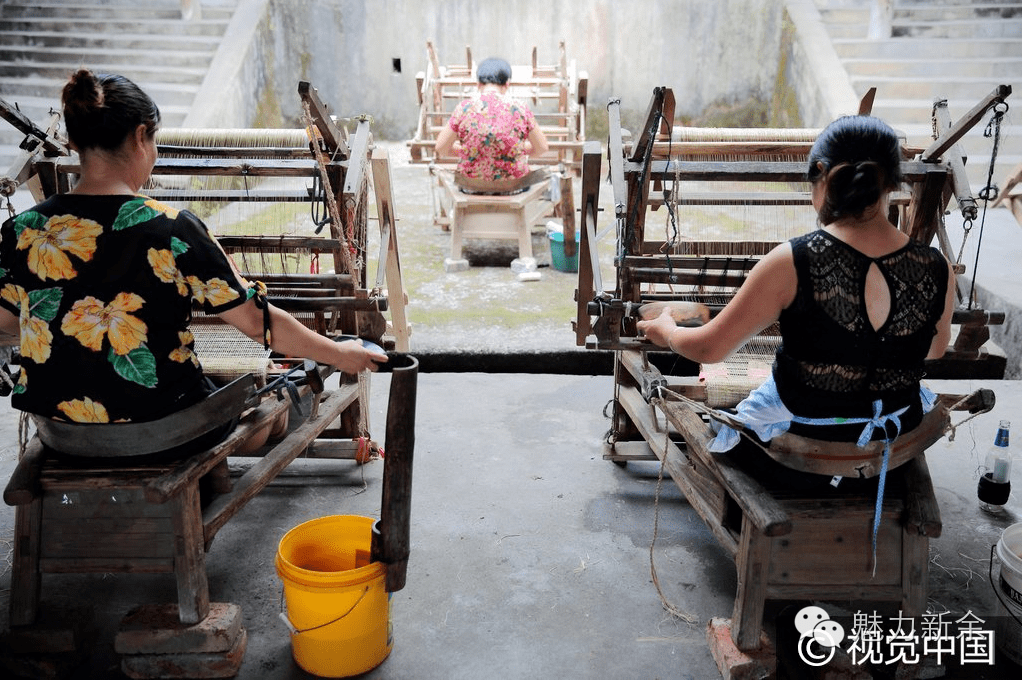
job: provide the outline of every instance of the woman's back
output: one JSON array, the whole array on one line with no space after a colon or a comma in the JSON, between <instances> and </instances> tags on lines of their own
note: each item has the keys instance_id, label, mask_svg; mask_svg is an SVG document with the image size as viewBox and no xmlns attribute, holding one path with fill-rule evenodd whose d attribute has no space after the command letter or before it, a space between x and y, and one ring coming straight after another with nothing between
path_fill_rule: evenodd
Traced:
<instances>
[{"instance_id":1,"label":"woman's back","mask_svg":"<svg viewBox=\"0 0 1022 680\"><path fill-rule=\"evenodd\" d=\"M907 239L903 246L878 257L868 256L822 228L792 241L792 254L799 282L794 302L779 315L783 344L777 355L774 375L782 400L794 412L807 417L870 417L875 400L883 399L885 413L906 406L918 406L918 383L923 373L923 364L945 307L948 278L946 260L935 250ZM880 279L885 297L878 298L875 285L870 285L871 277ZM887 313L871 314L871 305L882 308ZM919 412L909 415L909 422L921 416Z\"/></svg>"},{"instance_id":2,"label":"woman's back","mask_svg":"<svg viewBox=\"0 0 1022 680\"><path fill-rule=\"evenodd\" d=\"M0 304L21 319L22 372L11 402L19 410L80 422L106 422L154 419L200 400L207 391L188 328L193 296L212 314L245 302L248 290L199 220L140 196L63 194L55 196L4 224L0 246Z\"/></svg>"},{"instance_id":3,"label":"woman's back","mask_svg":"<svg viewBox=\"0 0 1022 680\"><path fill-rule=\"evenodd\" d=\"M497 91L484 90L478 96L462 101L452 114L449 124L461 143L461 153L457 171L467 177L491 180L514 179L525 176L528 172L526 141L536 125L535 119L528 107Z\"/></svg>"}]
</instances>

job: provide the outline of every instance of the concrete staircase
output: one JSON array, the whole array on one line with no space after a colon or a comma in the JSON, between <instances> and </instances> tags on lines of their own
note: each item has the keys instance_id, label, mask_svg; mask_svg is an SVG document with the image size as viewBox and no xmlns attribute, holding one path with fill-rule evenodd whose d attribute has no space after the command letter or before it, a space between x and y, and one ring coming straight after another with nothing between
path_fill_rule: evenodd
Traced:
<instances>
[{"instance_id":1,"label":"concrete staircase","mask_svg":"<svg viewBox=\"0 0 1022 680\"><path fill-rule=\"evenodd\" d=\"M17 105L36 124L43 125L51 109L59 109L61 89L70 73L83 65L97 72L117 72L134 81L158 103L165 127L180 126L191 107L230 20L238 0L202 0L201 18L183 19L181 0L147 0L143 3L130 0L4 0L0 5L0 98ZM0 119L0 175L12 163L23 136L12 126Z\"/></svg>"},{"instance_id":2,"label":"concrete staircase","mask_svg":"<svg viewBox=\"0 0 1022 680\"><path fill-rule=\"evenodd\" d=\"M1011 108L1002 123L1000 144L993 179L997 183L1022 160L1022 127L1018 111L1022 111L1022 0L895 0L890 38L869 39L871 0L815 0L833 45L856 93L861 97L872 87L878 88L872 112L906 134L909 144L927 146L932 139L930 116L934 99L947 99L952 119L957 120L1001 83L1011 85L1014 93L1007 100ZM989 115L964 138L962 145L968 157L967 167L974 192L986 184L993 140L982 136Z\"/></svg>"}]
</instances>

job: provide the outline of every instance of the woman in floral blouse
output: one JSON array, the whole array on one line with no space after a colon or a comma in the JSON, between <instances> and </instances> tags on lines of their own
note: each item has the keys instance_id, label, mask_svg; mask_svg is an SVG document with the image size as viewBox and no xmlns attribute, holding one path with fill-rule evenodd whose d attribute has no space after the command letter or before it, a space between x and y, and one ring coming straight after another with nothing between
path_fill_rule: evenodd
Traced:
<instances>
[{"instance_id":1,"label":"woman in floral blouse","mask_svg":"<svg viewBox=\"0 0 1022 680\"><path fill-rule=\"evenodd\" d=\"M548 149L548 143L528 106L507 96L512 68L504 59L489 58L477 66L478 94L461 102L453 112L446 127L438 134L435 153L438 158L456 152L460 157L456 171L466 177L490 180L504 180L517 179L529 173L527 155L543 155Z\"/></svg>"},{"instance_id":2,"label":"woman in floral blouse","mask_svg":"<svg viewBox=\"0 0 1022 680\"><path fill-rule=\"evenodd\" d=\"M203 223L193 214L167 207L138 193L157 160L155 134L161 118L157 107L145 93L123 76L94 74L85 68L72 75L62 94L67 134L82 163L80 179L70 193L57 195L7 221L0 231L0 330L20 337L21 371L11 399L13 407L42 416L81 423L100 423L154 420L201 401L211 391L194 350L189 325L193 300L259 342L264 340L264 312L254 299L259 287L243 279ZM307 357L351 373L373 368L387 356L367 351L356 341L337 343L310 330L282 310L270 307L267 334L271 348L286 355Z\"/></svg>"}]
</instances>

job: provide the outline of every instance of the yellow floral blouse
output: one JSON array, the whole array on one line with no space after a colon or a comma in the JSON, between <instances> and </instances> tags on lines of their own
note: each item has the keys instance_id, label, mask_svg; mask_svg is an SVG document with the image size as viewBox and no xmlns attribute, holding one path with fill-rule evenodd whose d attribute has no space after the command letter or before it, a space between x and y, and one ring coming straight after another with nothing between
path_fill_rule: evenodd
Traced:
<instances>
[{"instance_id":1,"label":"yellow floral blouse","mask_svg":"<svg viewBox=\"0 0 1022 680\"><path fill-rule=\"evenodd\" d=\"M207 313L219 313L243 303L254 293L201 221L191 213L172 209L144 196L92 196L59 194L7 221L0 230L0 304L20 318L21 372L12 396L13 407L52 418L91 423L153 420L198 402L208 391L188 328L194 299Z\"/></svg>"}]
</instances>

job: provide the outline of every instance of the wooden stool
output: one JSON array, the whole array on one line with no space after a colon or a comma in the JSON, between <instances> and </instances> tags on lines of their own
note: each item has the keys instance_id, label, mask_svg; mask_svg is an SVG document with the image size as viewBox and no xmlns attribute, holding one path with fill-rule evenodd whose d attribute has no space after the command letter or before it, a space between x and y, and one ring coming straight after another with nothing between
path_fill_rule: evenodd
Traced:
<instances>
[{"instance_id":1,"label":"wooden stool","mask_svg":"<svg viewBox=\"0 0 1022 680\"><path fill-rule=\"evenodd\" d=\"M766 600L854 600L899 602L906 616L920 616L925 610L929 539L940 535L943 526L923 450L940 436L944 430L933 425L947 419L947 411L937 410L917 429L930 434L920 438L915 430L905 435L905 441L915 443L914 455L899 454L905 462L888 473L877 539L877 563L874 575L872 561L872 530L876 499L876 488L859 492L812 493L769 490L731 458L712 453L706 447L715 434L697 413L677 402L660 405L686 442L686 454L671 443L666 453L668 471L736 564L738 582L730 635L741 651L759 647ZM824 449L824 442L802 439Z\"/></svg>"},{"instance_id":2,"label":"wooden stool","mask_svg":"<svg viewBox=\"0 0 1022 680\"><path fill-rule=\"evenodd\" d=\"M227 457L278 421L290 404L270 398L243 416L234 431L220 443L179 463L131 465L130 458L87 460L83 463L52 454L36 437L29 443L4 492L4 501L16 507L14 556L11 581L10 622L12 627L32 625L37 617L43 573L173 573L177 581L178 615L182 624L197 624L209 614L210 602L204 556L219 529L298 455L359 396L357 384L351 383L318 395L318 415L308 419L272 447L228 489L223 483ZM199 480L212 473L219 478L219 492L203 507L200 501Z\"/></svg>"},{"instance_id":3,"label":"wooden stool","mask_svg":"<svg viewBox=\"0 0 1022 680\"><path fill-rule=\"evenodd\" d=\"M463 244L464 239L485 239L518 240L519 258L532 257L532 227L553 214L555 204L548 197L551 179L545 172L537 179L534 173L530 173L531 183L518 183L511 185L475 182L467 186L465 179L457 179L453 173L441 171L438 180L446 190L450 203L450 215L451 246L449 259L445 265L450 270L464 269ZM490 193L469 193L466 189L473 191L483 191L488 188L492 191L522 190L517 193L504 194Z\"/></svg>"}]
</instances>

